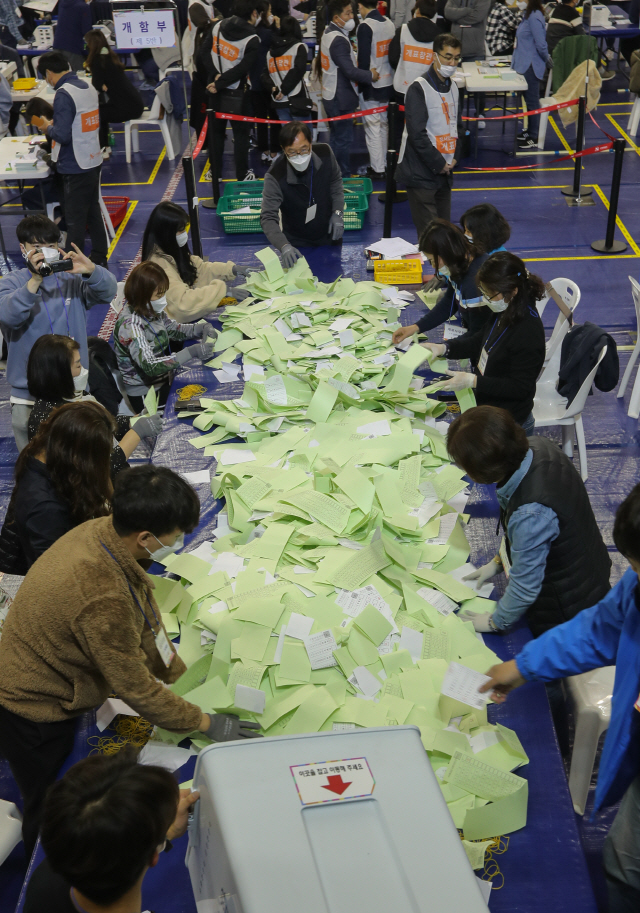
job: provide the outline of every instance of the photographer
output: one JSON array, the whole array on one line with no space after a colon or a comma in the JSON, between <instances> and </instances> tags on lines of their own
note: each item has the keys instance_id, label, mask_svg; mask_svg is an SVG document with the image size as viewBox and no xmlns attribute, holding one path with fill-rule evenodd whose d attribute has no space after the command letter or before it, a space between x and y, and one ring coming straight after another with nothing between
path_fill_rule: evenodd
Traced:
<instances>
[{"instance_id":1,"label":"photographer","mask_svg":"<svg viewBox=\"0 0 640 913\"><path fill-rule=\"evenodd\" d=\"M104 268L97 266L76 248L66 254L59 249L60 228L43 215L26 216L17 226L17 236L27 268L11 271L0 280L0 328L8 344L7 377L11 387L12 426L18 449L22 450L28 442L27 425L34 400L29 393L26 370L31 347L40 336L50 333L72 336L79 344L83 368L88 368L86 310L98 304L108 305L116 295L117 285L115 277Z\"/></svg>"}]
</instances>

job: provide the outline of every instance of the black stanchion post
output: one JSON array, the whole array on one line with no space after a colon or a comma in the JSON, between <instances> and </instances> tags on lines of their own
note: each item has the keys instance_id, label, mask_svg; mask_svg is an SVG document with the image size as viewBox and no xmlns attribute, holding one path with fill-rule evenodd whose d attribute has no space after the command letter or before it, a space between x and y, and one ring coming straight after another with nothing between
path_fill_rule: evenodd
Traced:
<instances>
[{"instance_id":1,"label":"black stanchion post","mask_svg":"<svg viewBox=\"0 0 640 913\"><path fill-rule=\"evenodd\" d=\"M394 100L390 100L388 107L388 142L386 172L386 181L385 192L378 196L379 202L387 206L387 199L392 203L407 200L407 195L406 191L398 191L394 177L395 169L399 152L395 147L396 141L396 118L398 115L398 103ZM385 208L385 220L384 224L386 227L387 211ZM391 168L390 165L390 153L393 157ZM385 238L391 235L384 233ZM389 221L389 232L391 223Z\"/></svg>"},{"instance_id":2,"label":"black stanchion post","mask_svg":"<svg viewBox=\"0 0 640 913\"><path fill-rule=\"evenodd\" d=\"M205 208L210 209L215 209L220 198L219 181L218 164L215 157L214 140L215 108L215 104L214 97L211 93L207 93L207 106L206 111L208 119L208 124L207 143L211 178L212 198L207 198L200 201L201 205Z\"/></svg>"},{"instance_id":3,"label":"black stanchion post","mask_svg":"<svg viewBox=\"0 0 640 913\"><path fill-rule=\"evenodd\" d=\"M182 160L187 198L187 202L190 220L192 249L195 256L202 258L202 246L200 232L198 199L195 181L195 176L192 156L185 156Z\"/></svg>"},{"instance_id":4,"label":"black stanchion post","mask_svg":"<svg viewBox=\"0 0 640 913\"><path fill-rule=\"evenodd\" d=\"M627 244L623 242L614 240L619 194L626 140L621 138L614 141L614 163L608 217L606 236L604 240L594 241L591 245L592 249L604 253L619 253L627 249Z\"/></svg>"},{"instance_id":5,"label":"black stanchion post","mask_svg":"<svg viewBox=\"0 0 640 913\"><path fill-rule=\"evenodd\" d=\"M573 188L562 188L561 192L567 199L568 205L572 206L589 205L594 205L594 200L588 199L591 195L593 191L589 188L585 190L581 189L582 156L578 156L575 160ZM579 100L576 145L575 154L582 153L584 145L584 132L586 108L586 98L583 94Z\"/></svg>"}]
</instances>

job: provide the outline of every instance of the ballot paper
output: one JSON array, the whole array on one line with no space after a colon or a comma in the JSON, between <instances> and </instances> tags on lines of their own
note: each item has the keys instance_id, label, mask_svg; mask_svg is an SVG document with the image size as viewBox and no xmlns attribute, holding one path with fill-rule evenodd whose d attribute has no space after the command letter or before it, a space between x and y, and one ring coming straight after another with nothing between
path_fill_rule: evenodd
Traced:
<instances>
[{"instance_id":1,"label":"ballot paper","mask_svg":"<svg viewBox=\"0 0 640 913\"><path fill-rule=\"evenodd\" d=\"M259 689L245 686L241 684L237 684L235 690L234 704L239 709L243 709L253 713L260 714L264 713L266 702L266 696L265 692Z\"/></svg>"},{"instance_id":2,"label":"ballot paper","mask_svg":"<svg viewBox=\"0 0 640 913\"><path fill-rule=\"evenodd\" d=\"M230 449L226 449L221 454L219 462L224 466L234 465L247 462L255 461L256 457L254 453L248 450Z\"/></svg>"},{"instance_id":3,"label":"ballot paper","mask_svg":"<svg viewBox=\"0 0 640 913\"><path fill-rule=\"evenodd\" d=\"M427 587L422 587L416 592L442 615L446 616L458 609L458 604L453 600L440 591Z\"/></svg>"},{"instance_id":4,"label":"ballot paper","mask_svg":"<svg viewBox=\"0 0 640 913\"><path fill-rule=\"evenodd\" d=\"M249 364L245 363L243 367L243 374L245 382L252 379L252 378L257 379L264 376L265 370L262 365Z\"/></svg>"},{"instance_id":5,"label":"ballot paper","mask_svg":"<svg viewBox=\"0 0 640 913\"><path fill-rule=\"evenodd\" d=\"M140 752L137 760L139 764L153 766L159 766L173 773L184 765L196 752L192 749L186 749L171 745L151 742L147 742Z\"/></svg>"},{"instance_id":6,"label":"ballot paper","mask_svg":"<svg viewBox=\"0 0 640 913\"><path fill-rule=\"evenodd\" d=\"M483 710L490 698L490 693L480 693L479 688L491 680L490 676L485 675L468 668L456 662L451 662L444 677L441 693L445 695L477 709Z\"/></svg>"},{"instance_id":7,"label":"ballot paper","mask_svg":"<svg viewBox=\"0 0 640 913\"><path fill-rule=\"evenodd\" d=\"M367 246L364 250L381 254L384 259L396 259L404 257L405 255L418 253L418 249L417 245L411 243L400 237L384 238L379 241Z\"/></svg>"},{"instance_id":8,"label":"ballot paper","mask_svg":"<svg viewBox=\"0 0 640 913\"><path fill-rule=\"evenodd\" d=\"M337 644L331 630L325 630L313 635L305 636L303 640L311 665L312 670L317 670L338 665L332 652L337 648Z\"/></svg>"},{"instance_id":9,"label":"ballot paper","mask_svg":"<svg viewBox=\"0 0 640 913\"><path fill-rule=\"evenodd\" d=\"M108 698L96 712L96 725L100 732L104 731L110 724L116 715L132 716L136 717L140 715L123 701L117 698Z\"/></svg>"},{"instance_id":10,"label":"ballot paper","mask_svg":"<svg viewBox=\"0 0 640 913\"><path fill-rule=\"evenodd\" d=\"M286 631L287 636L304 641L310 634L314 619L294 612L291 615Z\"/></svg>"},{"instance_id":11,"label":"ballot paper","mask_svg":"<svg viewBox=\"0 0 640 913\"><path fill-rule=\"evenodd\" d=\"M206 484L210 483L210 470L200 470L197 471L181 473L183 478L192 485Z\"/></svg>"},{"instance_id":12,"label":"ballot paper","mask_svg":"<svg viewBox=\"0 0 640 913\"><path fill-rule=\"evenodd\" d=\"M473 564L468 563L448 572L450 576L466 585L470 587L481 597L486 598L490 598L494 588L494 584L491 580L480 587L477 587L477 580L467 580L464 578L478 569Z\"/></svg>"},{"instance_id":13,"label":"ballot paper","mask_svg":"<svg viewBox=\"0 0 640 913\"><path fill-rule=\"evenodd\" d=\"M373 698L379 692L382 687L382 683L364 666L359 666L355 668L353 673L349 680L354 685L368 698Z\"/></svg>"}]
</instances>

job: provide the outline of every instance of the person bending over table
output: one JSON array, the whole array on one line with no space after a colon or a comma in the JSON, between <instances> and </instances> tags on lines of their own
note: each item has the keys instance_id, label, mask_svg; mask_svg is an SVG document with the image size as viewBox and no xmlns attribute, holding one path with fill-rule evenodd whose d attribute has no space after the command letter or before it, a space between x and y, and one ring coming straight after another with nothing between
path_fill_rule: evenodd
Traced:
<instances>
[{"instance_id":1,"label":"person bending over table","mask_svg":"<svg viewBox=\"0 0 640 913\"><path fill-rule=\"evenodd\" d=\"M463 213L460 219L460 223L468 241L473 244L478 251L490 255L499 251L506 250L505 244L510 238L511 230L508 222L494 205L487 203L483 203L472 207Z\"/></svg>"},{"instance_id":2,"label":"person bending over table","mask_svg":"<svg viewBox=\"0 0 640 913\"><path fill-rule=\"evenodd\" d=\"M507 409L524 428L527 435L533 433L535 422L532 411L537 379L544 364L545 352L545 338L543 325L535 303L545 297L544 284L540 278L528 272L522 260L510 252L495 253L484 262L477 274L477 284L493 314L491 319L481 328L440 344L424 343L436 356L457 359L470 358L475 372L449 371L452 379L441 389L450 391L474 388L478 405L495 405Z\"/></svg>"},{"instance_id":3,"label":"person bending over table","mask_svg":"<svg viewBox=\"0 0 640 913\"><path fill-rule=\"evenodd\" d=\"M160 560L183 547L184 533L193 530L199 521L200 503L192 486L168 468L145 465L126 470L118 475L111 500L112 515L90 520L63 536L37 561L26 576L5 620L0 645L0 754L8 760L24 801L23 836L28 858L36 842L45 794L72 748L77 716L100 706L113 690L146 721L184 735L197 730L216 742L257 735L258 725L227 714L208 715L164 686L178 680L187 669L169 641L154 595L154 584L138 562L146 559Z\"/></svg>"},{"instance_id":4,"label":"person bending over table","mask_svg":"<svg viewBox=\"0 0 640 913\"><path fill-rule=\"evenodd\" d=\"M261 226L269 242L281 251L283 267L290 268L302 255L296 246L316 246L339 242L344 234L344 190L340 169L330 145L312 142L312 135L308 125L294 121L283 126L280 132L280 142L284 152L269 169L265 178L261 212Z\"/></svg>"},{"instance_id":5,"label":"person bending over table","mask_svg":"<svg viewBox=\"0 0 640 913\"><path fill-rule=\"evenodd\" d=\"M587 492L579 473L557 444L543 437L529 437L506 410L488 406L479 406L462 413L450 426L447 439L448 454L476 483L495 485L504 537L497 556L487 564L466 577L466 581L477 581L478 588L504 569L507 579L507 587L493 614L459 613L463 620L472 622L478 632L504 633L524 615L535 637L571 618L608 593L611 561L590 504Z\"/></svg>"},{"instance_id":6,"label":"person bending over table","mask_svg":"<svg viewBox=\"0 0 640 913\"><path fill-rule=\"evenodd\" d=\"M212 313L227 294L227 282L238 276L247 277L249 270L244 266L237 265L232 262L208 262L190 253L188 235L190 226L188 213L176 203L165 201L156 206L149 217L143 237L142 258L159 265L167 275L169 283L166 293L167 300L166 315L180 324L198 320ZM249 295L246 290L234 289L232 295L240 300Z\"/></svg>"},{"instance_id":7,"label":"person bending over table","mask_svg":"<svg viewBox=\"0 0 640 913\"><path fill-rule=\"evenodd\" d=\"M432 329L448 320L459 311L463 328L472 333L482 329L493 314L477 286L477 273L488 256L467 239L459 227L443 219L433 219L420 237L419 250L425 254L435 271L435 279L445 281L445 290L432 310L427 312L417 323L397 329L393 335L393 343L397 345L409 336ZM445 323L445 340L449 338L447 327Z\"/></svg>"},{"instance_id":8,"label":"person bending over table","mask_svg":"<svg viewBox=\"0 0 640 913\"><path fill-rule=\"evenodd\" d=\"M134 268L126 282L124 290L126 302L117 319L114 331L115 351L124 387L133 410L137 413L142 411L145 397L152 385L156 390L158 404L164 407L169 393L171 381L176 370L193 358L204 360L212 358L214 346L206 340L217 337L217 332L209 323L177 323L165 314L169 280L163 269L152 261L143 261ZM173 352L170 341L180 342L196 338L201 339L201 343Z\"/></svg>"},{"instance_id":9,"label":"person bending over table","mask_svg":"<svg viewBox=\"0 0 640 913\"><path fill-rule=\"evenodd\" d=\"M510 691L531 681L549 682L609 665L616 666L610 721L600 760L593 813L623 800L604 843L603 858L608 890L608 913L636 913L640 906L640 699L638 695L640 676L640 485L636 485L617 510L613 531L613 540L618 551L628 560L630 567L613 589L590 608L531 642L512 660L492 667L487 674L492 678L479 690L490 692L493 700L502 704ZM599 596L593 593L592 604Z\"/></svg>"},{"instance_id":10,"label":"person bending over table","mask_svg":"<svg viewBox=\"0 0 640 913\"><path fill-rule=\"evenodd\" d=\"M108 270L96 265L76 248L66 254L59 248L61 229L44 215L32 215L20 220L16 230L22 256L28 268L11 271L0 279L0 328L9 345L7 364L7 378L11 386L11 413L12 427L18 450L24 449L28 441L27 428L30 412L34 402L29 392L26 371L29 353L36 340L45 334L54 333L71 336L79 343L82 365L88 368L86 310L98 304L109 305L117 293L117 280ZM44 277L40 273L45 260L52 262L59 260L61 255L73 261L73 269Z\"/></svg>"},{"instance_id":11,"label":"person bending over table","mask_svg":"<svg viewBox=\"0 0 640 913\"><path fill-rule=\"evenodd\" d=\"M42 845L46 857L33 872L27 886L23 913L76 913L80 910L104 913L140 912L142 908L142 884L147 871L158 864L161 852L171 850L171 843L187 831L190 810L199 798L199 793L179 789L174 775L164 768L136 763L136 753L129 745L113 756L92 756L80 761L52 786L45 802L42 825Z\"/></svg>"}]
</instances>

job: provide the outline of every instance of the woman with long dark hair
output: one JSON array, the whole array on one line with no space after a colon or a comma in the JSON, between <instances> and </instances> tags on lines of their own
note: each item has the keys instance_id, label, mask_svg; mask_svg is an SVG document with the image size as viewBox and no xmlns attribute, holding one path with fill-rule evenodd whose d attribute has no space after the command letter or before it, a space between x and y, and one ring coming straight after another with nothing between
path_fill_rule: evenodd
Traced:
<instances>
[{"instance_id":1,"label":"woman with long dark hair","mask_svg":"<svg viewBox=\"0 0 640 913\"><path fill-rule=\"evenodd\" d=\"M92 29L83 36L89 51L85 65L91 72L92 84L99 94L100 132L100 145L109 152L108 145L109 123L118 123L140 118L144 110L144 100L127 76L122 61L108 44L104 33L97 29Z\"/></svg>"},{"instance_id":2,"label":"woman with long dark hair","mask_svg":"<svg viewBox=\"0 0 640 913\"><path fill-rule=\"evenodd\" d=\"M409 336L432 329L449 320L459 311L462 327L469 332L475 332L483 327L492 314L476 284L476 275L488 256L469 241L459 227L443 219L434 219L428 225L419 239L419 248L427 257L434 268L436 277L446 282L444 293L432 310L427 312L417 323L396 330L393 336L393 343L397 345ZM445 324L445 339L449 338L448 324Z\"/></svg>"},{"instance_id":3,"label":"woman with long dark hair","mask_svg":"<svg viewBox=\"0 0 640 913\"><path fill-rule=\"evenodd\" d=\"M456 359L469 358L476 366L474 373L449 371L452 380L442 389L451 391L474 388L477 405L497 406L508 410L528 435L532 434L535 424L532 411L537 379L544 363L545 351L545 337L542 322L535 303L545 297L544 283L539 277L528 272L522 260L511 252L498 252L489 257L480 269L477 276L478 285L487 301L493 317L482 329L448 341L443 344L425 344L436 356Z\"/></svg>"},{"instance_id":4,"label":"woman with long dark hair","mask_svg":"<svg viewBox=\"0 0 640 913\"><path fill-rule=\"evenodd\" d=\"M48 419L53 410L67 402L97 402L94 397L86 393L90 372L81 365L79 344L72 337L53 334L48 334L38 339L31 350L27 365L28 390L35 400L28 424L29 441L33 439L44 421ZM162 428L160 416L144 416L137 419L134 429L130 427L130 417L122 415L115 419L116 426L111 459L111 472L112 478L127 465L127 460L143 438L154 439Z\"/></svg>"},{"instance_id":5,"label":"woman with long dark hair","mask_svg":"<svg viewBox=\"0 0 640 913\"><path fill-rule=\"evenodd\" d=\"M168 278L166 314L172 319L182 323L192 322L213 312L227 294L227 282L238 276L245 276L249 273L246 267L236 266L231 260L225 263L205 261L191 254L188 242L189 214L177 204L170 202L161 202L155 207L150 216L144 233L142 255L143 260L152 262L161 266ZM247 297L247 293L234 289L233 294L235 298Z\"/></svg>"},{"instance_id":6,"label":"woman with long dark hair","mask_svg":"<svg viewBox=\"0 0 640 913\"><path fill-rule=\"evenodd\" d=\"M460 224L468 241L480 252L488 255L506 249L504 245L510 238L511 230L508 222L495 206L489 203L482 203L474 206L465 211L460 218Z\"/></svg>"},{"instance_id":7,"label":"woman with long dark hair","mask_svg":"<svg viewBox=\"0 0 640 913\"><path fill-rule=\"evenodd\" d=\"M15 470L15 485L0 538L0 567L7 568L7 545L15 562L11 567L10 573L25 573L43 552L68 531L89 519L109 515L112 490L110 464L115 423L112 417L100 404L93 402L67 403L56 409L48 420L43 422L35 436L19 455Z\"/></svg>"},{"instance_id":8,"label":"woman with long dark hair","mask_svg":"<svg viewBox=\"0 0 640 913\"><path fill-rule=\"evenodd\" d=\"M547 65L553 66L549 53L546 37L546 24L542 0L528 0L523 19L516 31L516 44L512 59L512 68L526 79L527 89L523 96L528 111L538 110L540 106L540 82L544 76ZM517 139L519 148L532 149L537 146L540 114L528 117L528 127L519 134Z\"/></svg>"}]
</instances>

